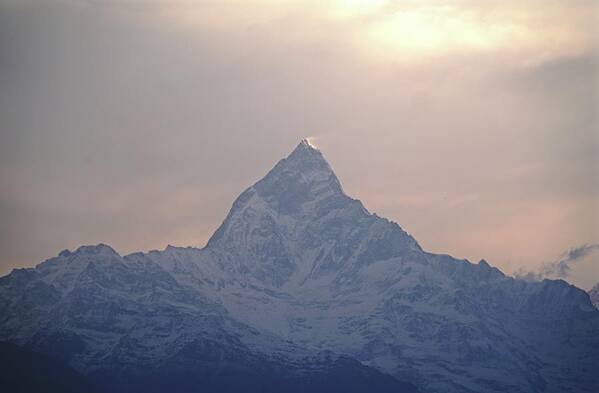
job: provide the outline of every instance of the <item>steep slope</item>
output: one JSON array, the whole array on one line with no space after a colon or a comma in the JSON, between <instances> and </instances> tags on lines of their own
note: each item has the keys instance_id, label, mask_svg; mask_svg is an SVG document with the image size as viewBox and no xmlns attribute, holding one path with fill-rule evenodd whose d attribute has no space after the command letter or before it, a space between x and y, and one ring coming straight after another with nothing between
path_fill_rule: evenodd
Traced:
<instances>
[{"instance_id":1,"label":"steep slope","mask_svg":"<svg viewBox=\"0 0 599 393\"><path fill-rule=\"evenodd\" d=\"M120 256L107 246L83 247L73 253L66 251L32 269L18 270L0 280L0 340L12 341L54 354L59 353L75 367L99 378L125 369L123 380L144 380L159 385L143 371L150 370L162 380L177 373L177 364L192 365L181 372L184 391L200 369L205 371L207 387L223 367L262 390L261 381L295 381L280 391L291 391L323 376L322 389L342 370L349 387L369 387L365 391L410 390L411 385L390 386L398 380L411 382L429 392L595 392L599 390L599 312L593 307L587 294L563 281L527 282L508 277L482 260L478 264L426 252L399 225L368 212L361 202L347 196L322 153L303 140L294 151L236 200L226 218L204 249L168 247L164 250ZM395 377L388 381L382 373Z\"/></svg>"},{"instance_id":2,"label":"steep slope","mask_svg":"<svg viewBox=\"0 0 599 393\"><path fill-rule=\"evenodd\" d=\"M592 303L595 307L599 309L599 283L598 283L589 291L589 295Z\"/></svg>"},{"instance_id":3,"label":"steep slope","mask_svg":"<svg viewBox=\"0 0 599 393\"><path fill-rule=\"evenodd\" d=\"M317 280L322 277L336 275L339 280L351 280L353 271L363 265L397 256L421 251L416 241L396 224L370 214L359 201L345 195L337 178L320 152L312 147L304 139L288 157L282 160L261 180L245 191L238 197L226 219L209 241L206 250L217 254L223 268L250 279L265 286L291 288L300 286L308 280Z\"/></svg>"}]
</instances>

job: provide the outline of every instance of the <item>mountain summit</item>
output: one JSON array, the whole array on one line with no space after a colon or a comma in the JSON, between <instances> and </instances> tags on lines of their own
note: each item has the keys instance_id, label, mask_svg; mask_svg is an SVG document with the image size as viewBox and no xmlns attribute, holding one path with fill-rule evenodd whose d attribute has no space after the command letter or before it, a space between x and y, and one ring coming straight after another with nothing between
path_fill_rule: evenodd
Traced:
<instances>
[{"instance_id":1,"label":"mountain summit","mask_svg":"<svg viewBox=\"0 0 599 393\"><path fill-rule=\"evenodd\" d=\"M263 207L273 209L278 214L293 216L312 211L311 206L304 206L310 202L317 203L325 199L329 200L333 198L349 201L348 197L344 194L339 181L320 151L310 145L307 140L303 140L288 157L279 161L267 175L240 195L234 203L231 213L245 209L250 205L255 208Z\"/></svg>"},{"instance_id":2,"label":"mountain summit","mask_svg":"<svg viewBox=\"0 0 599 393\"><path fill-rule=\"evenodd\" d=\"M288 157L278 162L266 176L241 194L234 203L225 221L208 242L207 249L228 254L224 257L229 263L236 264L238 273L247 272L263 284L279 287L287 283L297 284L313 277L342 272L350 273L358 264L367 264L374 260L383 260L421 249L416 241L396 224L369 213L359 200L353 199L344 193L341 184L322 154L304 139Z\"/></svg>"},{"instance_id":3,"label":"mountain summit","mask_svg":"<svg viewBox=\"0 0 599 393\"><path fill-rule=\"evenodd\" d=\"M0 339L61 359L111 391L224 391L299 392L303 391L388 392L432 392L599 392L599 313L585 292L561 280L529 282L508 277L484 261L475 264L446 255L427 252L397 224L367 211L360 201L348 197L322 153L303 140L288 157L278 162L266 176L243 192L235 201L224 221L203 249L168 247L164 250L121 256L104 244L65 251L31 269L18 269L0 279Z\"/></svg>"}]
</instances>

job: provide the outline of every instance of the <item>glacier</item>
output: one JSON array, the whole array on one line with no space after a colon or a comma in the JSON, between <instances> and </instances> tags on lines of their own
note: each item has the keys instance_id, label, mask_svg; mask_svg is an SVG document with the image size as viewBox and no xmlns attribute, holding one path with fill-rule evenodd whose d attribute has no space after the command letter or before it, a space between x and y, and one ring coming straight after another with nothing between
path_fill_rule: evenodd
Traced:
<instances>
[{"instance_id":1,"label":"glacier","mask_svg":"<svg viewBox=\"0 0 599 393\"><path fill-rule=\"evenodd\" d=\"M267 175L238 196L225 219L204 248L168 246L165 250L121 256L108 245L83 246L74 251L66 250L32 268L14 270L0 280L0 339L65 360L70 366L113 391L162 391L232 391L256 391L587 392L599 392L599 312L592 304L588 294L563 280L523 281L506 275L483 260L475 263L425 251L411 235L394 222L370 213L361 202L348 196L322 153L304 139L289 156L279 161Z\"/></svg>"}]
</instances>

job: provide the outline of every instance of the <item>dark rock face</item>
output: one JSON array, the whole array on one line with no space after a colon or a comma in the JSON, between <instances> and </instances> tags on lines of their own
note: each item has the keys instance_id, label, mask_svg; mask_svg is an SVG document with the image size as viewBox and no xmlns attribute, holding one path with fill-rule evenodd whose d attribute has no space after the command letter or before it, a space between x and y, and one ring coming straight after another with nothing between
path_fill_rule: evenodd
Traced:
<instances>
[{"instance_id":1,"label":"dark rock face","mask_svg":"<svg viewBox=\"0 0 599 393\"><path fill-rule=\"evenodd\" d=\"M325 393L330 392L367 392L372 391L394 393L414 393L419 392L412 384L401 382L351 359L313 359L304 365L287 364L234 347L224 347L218 343L206 342L192 342L159 367L155 368L123 373L117 370L94 373L89 378L109 392L154 392L158 393L166 391L183 392L248 392L252 393L303 392Z\"/></svg>"},{"instance_id":2,"label":"dark rock face","mask_svg":"<svg viewBox=\"0 0 599 393\"><path fill-rule=\"evenodd\" d=\"M426 252L398 225L368 212L360 202L347 196L323 155L303 141L290 156L278 163L265 177L240 195L225 220L204 249L168 247L164 250L121 256L107 245L85 246L73 252L65 251L31 269L16 270L0 280L0 338L59 358L110 392L169 391L327 392L414 391L447 392L599 392L599 313L585 293L563 281L527 282L508 277L482 260L478 264Z\"/></svg>"},{"instance_id":3,"label":"dark rock face","mask_svg":"<svg viewBox=\"0 0 599 393\"><path fill-rule=\"evenodd\" d=\"M599 283L598 283L589 291L589 295L592 303L595 307L599 309Z\"/></svg>"},{"instance_id":4,"label":"dark rock face","mask_svg":"<svg viewBox=\"0 0 599 393\"><path fill-rule=\"evenodd\" d=\"M66 364L54 358L8 343L0 342L0 383L0 387L4 392L23 393L53 392L76 393L84 392L99 393L99 388L85 376L77 372Z\"/></svg>"}]
</instances>

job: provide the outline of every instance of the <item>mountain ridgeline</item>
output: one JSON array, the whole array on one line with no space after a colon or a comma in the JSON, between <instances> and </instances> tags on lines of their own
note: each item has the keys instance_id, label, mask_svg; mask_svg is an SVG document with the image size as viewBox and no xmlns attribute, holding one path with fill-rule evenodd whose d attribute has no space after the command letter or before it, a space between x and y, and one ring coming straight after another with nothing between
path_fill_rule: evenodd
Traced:
<instances>
[{"instance_id":1,"label":"mountain ridgeline","mask_svg":"<svg viewBox=\"0 0 599 393\"><path fill-rule=\"evenodd\" d=\"M599 283L597 283L589 292L589 294L591 301L595 307L599 309Z\"/></svg>"},{"instance_id":2,"label":"mountain ridgeline","mask_svg":"<svg viewBox=\"0 0 599 393\"><path fill-rule=\"evenodd\" d=\"M348 197L322 153L303 140L289 156L279 162L264 178L241 193L224 221L203 249L168 247L164 250L121 256L107 245L83 246L73 252L66 250L30 269L17 269L0 279L0 340L62 360L102 391L116 392L432 392L599 392L599 313L585 292L563 281L528 282L509 277L483 260L476 264L424 251L415 239L395 223L371 213L358 200Z\"/></svg>"}]
</instances>

